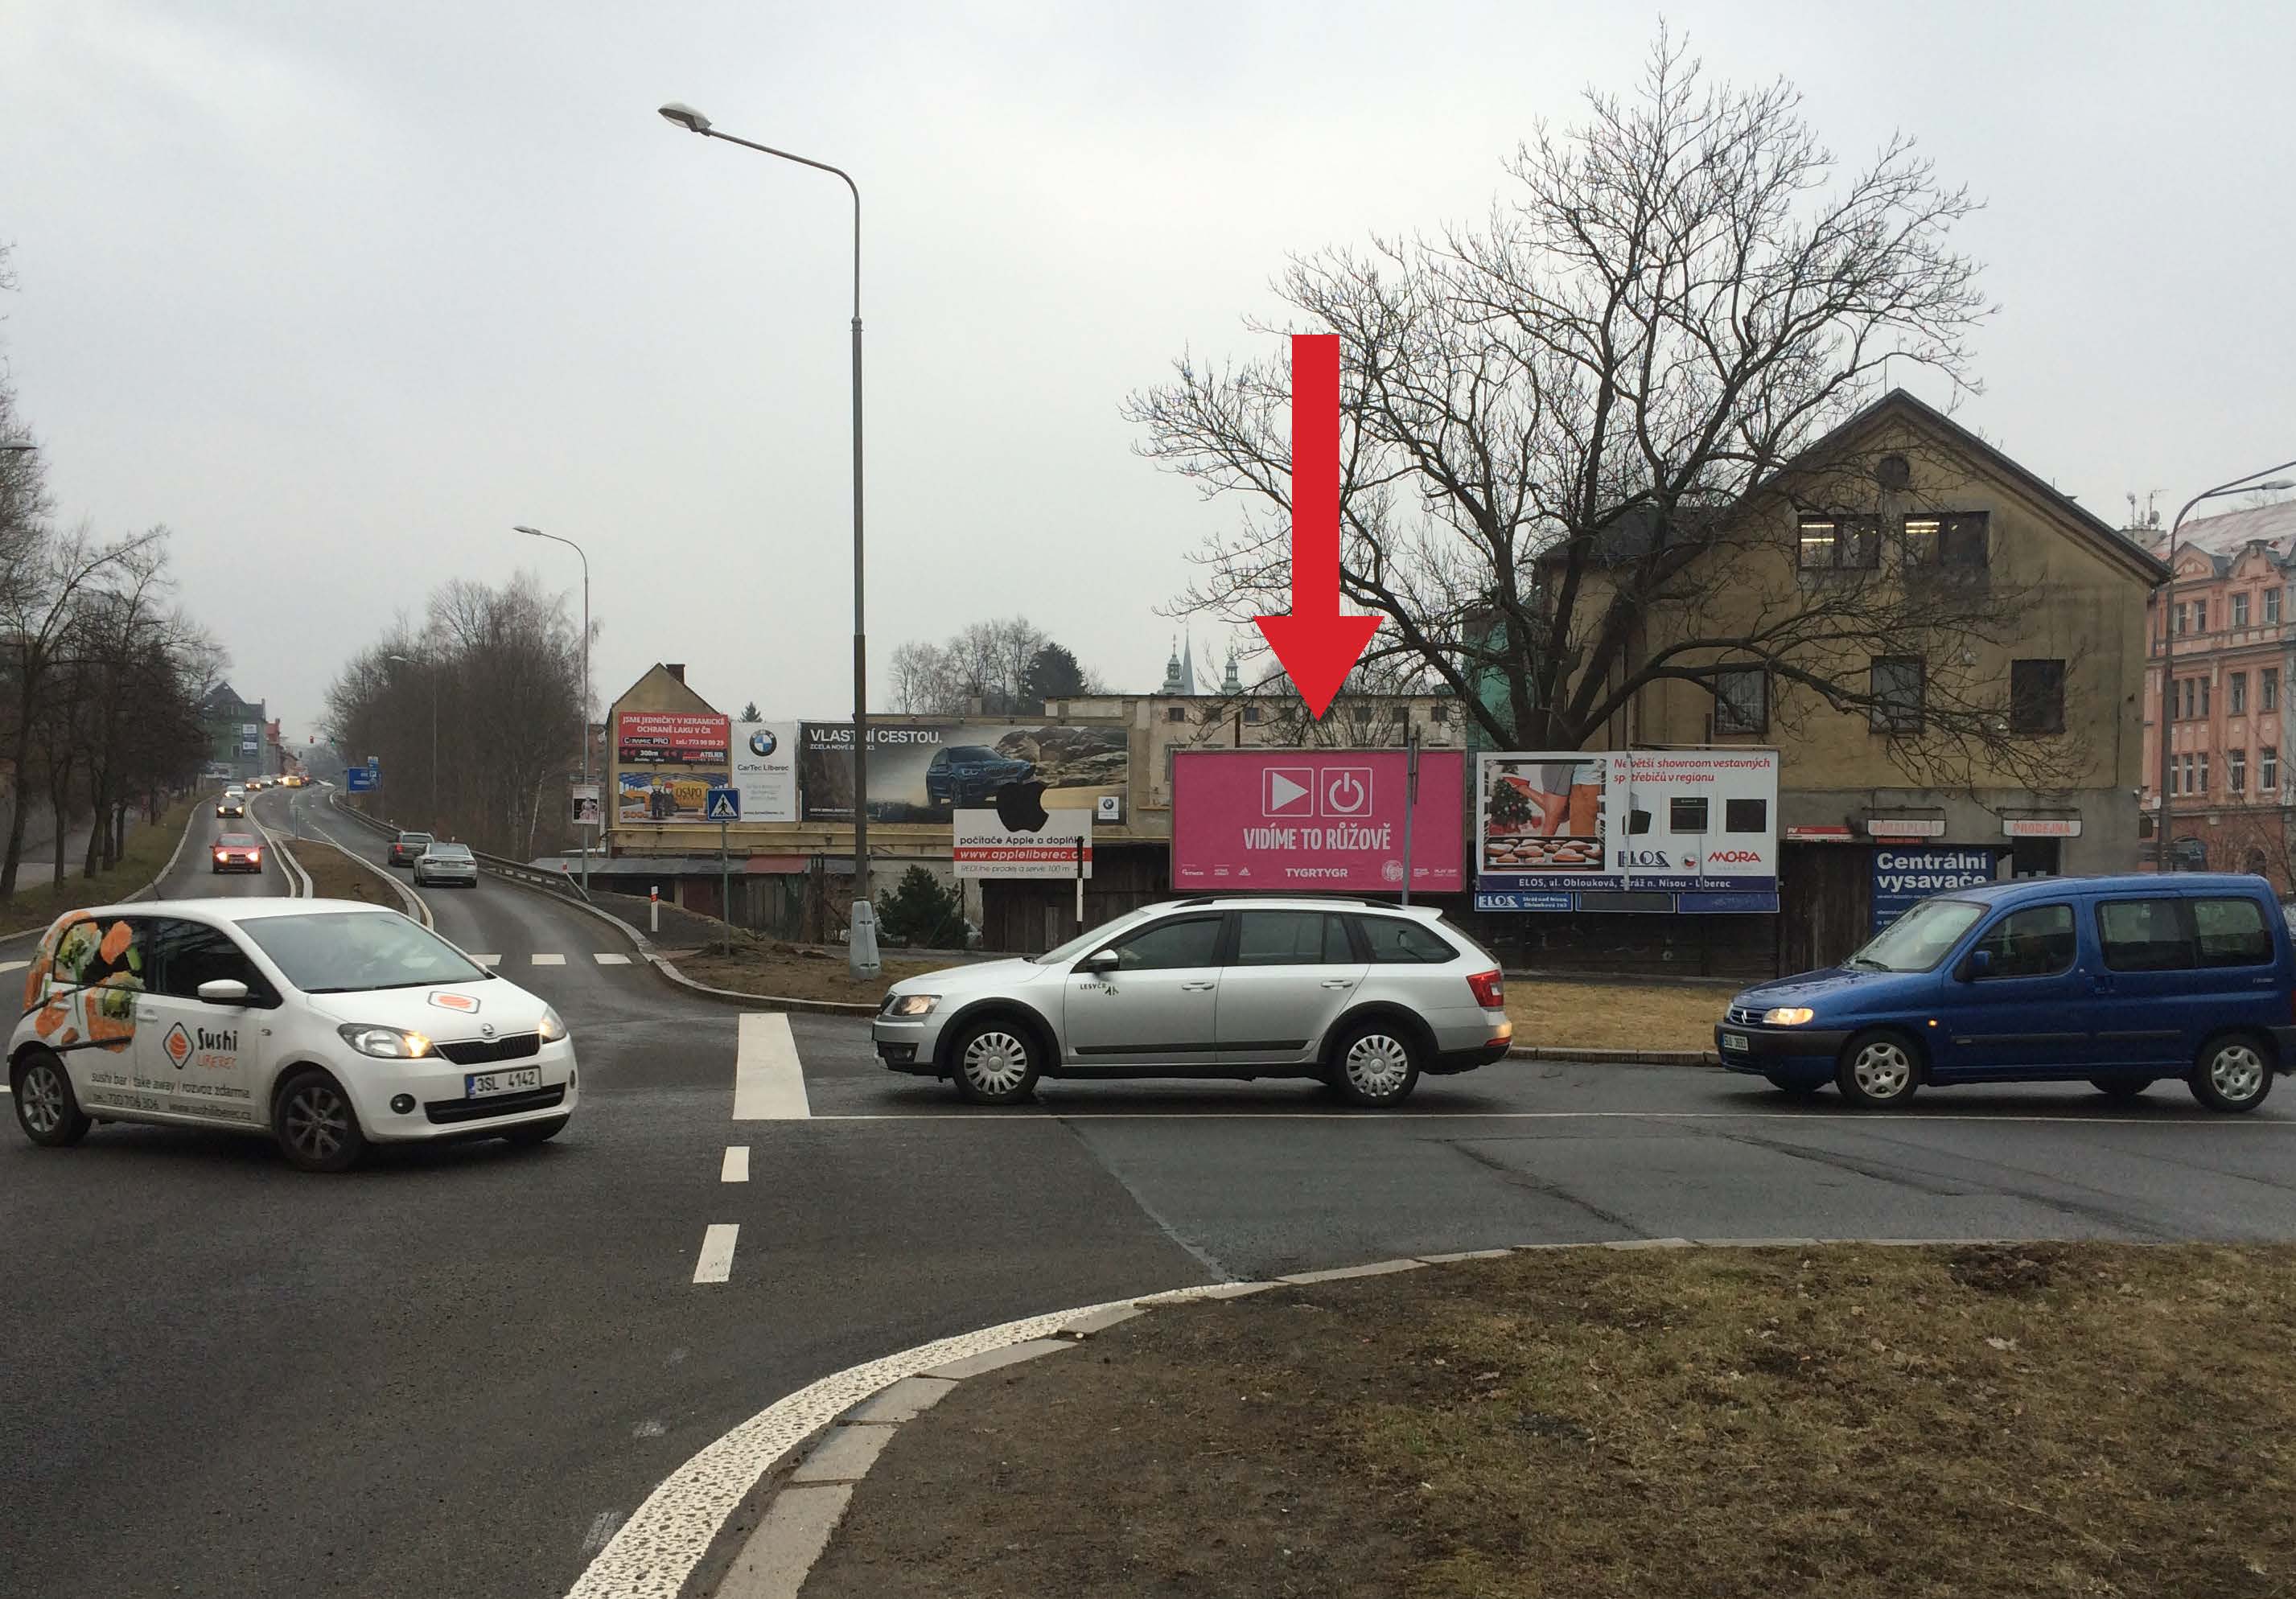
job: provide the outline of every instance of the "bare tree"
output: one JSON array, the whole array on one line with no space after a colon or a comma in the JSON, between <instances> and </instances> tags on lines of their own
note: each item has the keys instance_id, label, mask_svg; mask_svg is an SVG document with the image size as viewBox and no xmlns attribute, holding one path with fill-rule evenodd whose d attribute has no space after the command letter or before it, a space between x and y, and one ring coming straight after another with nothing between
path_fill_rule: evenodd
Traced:
<instances>
[{"instance_id":1,"label":"bare tree","mask_svg":"<svg viewBox=\"0 0 2296 1599\"><path fill-rule=\"evenodd\" d=\"M1956 667L1972 644L2010 638L2026 594L2001 572L1986 581L1928 580L1922 514L1951 463L1936 460L1911 489L1880 463L1904 445L1844 427L1879 395L1888 360L1974 390L1966 336L1991 311L1949 235L1976 206L1899 136L1846 176L1805 121L1792 86L1710 86L1683 46L1662 32L1634 94L1588 94L1585 121L1562 134L1541 129L1507 164L1513 185L1480 226L1294 258L1276 286L1307 330L1337 332L1342 347L1342 593L1382 621L1365 663L1403 662L1459 701L1499 748L1578 748L1646 687L1674 679L1712 693L1731 667L1761 666L1781 689L1775 715L1852 713L1888 718L1900 766L1945 782L2004 764L2062 774L2066 750L2010 736L2006 684ZM1240 529L1212 539L1179 606L1237 622L1289 609L1289 365L1278 358L1206 366L1184 355L1170 381L1128 398L1146 455L1246 507ZM1795 569L1796 521L1804 512L1835 517L1858 538L1871 516L1892 558L1810 578ZM1868 671L1874 657L1923 653L1931 664L1917 722Z\"/></svg>"},{"instance_id":2,"label":"bare tree","mask_svg":"<svg viewBox=\"0 0 2296 1599\"><path fill-rule=\"evenodd\" d=\"M906 715L964 716L976 701L984 714L995 716L1032 715L1041 710L1044 693L1032 693L1032 675L1048 650L1056 651L1067 667L1043 681L1079 685L1064 693L1093 693L1091 676L1076 665L1075 657L1023 616L971 624L939 645L916 641L896 648L890 665L892 709Z\"/></svg>"}]
</instances>

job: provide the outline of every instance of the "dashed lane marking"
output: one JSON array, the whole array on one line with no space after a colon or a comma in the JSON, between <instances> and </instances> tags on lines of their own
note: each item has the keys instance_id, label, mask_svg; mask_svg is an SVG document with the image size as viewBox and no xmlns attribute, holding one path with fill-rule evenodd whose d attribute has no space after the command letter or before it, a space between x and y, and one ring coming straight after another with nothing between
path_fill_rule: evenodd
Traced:
<instances>
[{"instance_id":1,"label":"dashed lane marking","mask_svg":"<svg viewBox=\"0 0 2296 1599\"><path fill-rule=\"evenodd\" d=\"M603 952L594 954L594 961L600 965L627 965L630 964L630 957L624 954Z\"/></svg>"},{"instance_id":2,"label":"dashed lane marking","mask_svg":"<svg viewBox=\"0 0 2296 1599\"><path fill-rule=\"evenodd\" d=\"M721 1168L721 1181L726 1183L746 1183L749 1179L750 1147L745 1145L728 1146L725 1151Z\"/></svg>"},{"instance_id":3,"label":"dashed lane marking","mask_svg":"<svg viewBox=\"0 0 2296 1599\"><path fill-rule=\"evenodd\" d=\"M734 1120L808 1119L812 1116L799 1056L786 1014L751 1013L739 1017L735 1095L732 1115Z\"/></svg>"},{"instance_id":4,"label":"dashed lane marking","mask_svg":"<svg viewBox=\"0 0 2296 1599\"><path fill-rule=\"evenodd\" d=\"M29 962L26 960L0 961L0 975L23 969L29 965Z\"/></svg>"},{"instance_id":5,"label":"dashed lane marking","mask_svg":"<svg viewBox=\"0 0 2296 1599\"><path fill-rule=\"evenodd\" d=\"M490 969L500 965L502 957L498 953L472 953L469 957L475 963Z\"/></svg>"},{"instance_id":6,"label":"dashed lane marking","mask_svg":"<svg viewBox=\"0 0 2296 1599\"><path fill-rule=\"evenodd\" d=\"M531 964L535 966L563 966L565 963L564 954L555 953L535 953L530 957Z\"/></svg>"},{"instance_id":7,"label":"dashed lane marking","mask_svg":"<svg viewBox=\"0 0 2296 1599\"><path fill-rule=\"evenodd\" d=\"M693 1277L694 1284L726 1283L729 1279L739 1229L738 1224L712 1224L708 1226Z\"/></svg>"}]
</instances>

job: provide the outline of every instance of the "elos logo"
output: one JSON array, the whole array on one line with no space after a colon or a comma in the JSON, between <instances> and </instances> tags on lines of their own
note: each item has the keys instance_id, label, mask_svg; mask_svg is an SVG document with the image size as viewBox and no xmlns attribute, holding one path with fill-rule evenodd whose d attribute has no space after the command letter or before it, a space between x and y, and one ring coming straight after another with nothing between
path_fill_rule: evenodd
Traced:
<instances>
[{"instance_id":1,"label":"elos logo","mask_svg":"<svg viewBox=\"0 0 2296 1599\"><path fill-rule=\"evenodd\" d=\"M1707 857L1708 864L1736 864L1757 865L1761 863L1761 857L1758 852L1742 849L1715 850Z\"/></svg>"}]
</instances>

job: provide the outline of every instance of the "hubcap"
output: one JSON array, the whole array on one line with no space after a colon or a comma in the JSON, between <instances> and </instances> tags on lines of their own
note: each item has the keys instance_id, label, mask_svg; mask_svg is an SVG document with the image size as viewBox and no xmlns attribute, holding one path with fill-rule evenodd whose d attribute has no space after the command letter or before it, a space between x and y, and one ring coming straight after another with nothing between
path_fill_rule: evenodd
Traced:
<instances>
[{"instance_id":1,"label":"hubcap","mask_svg":"<svg viewBox=\"0 0 2296 1599\"><path fill-rule=\"evenodd\" d=\"M1027 1076L1029 1059L1027 1047L1021 1040L1009 1032L992 1030L977 1035L966 1047L962 1064L968 1084L984 1095L999 1095L1015 1091Z\"/></svg>"},{"instance_id":2,"label":"hubcap","mask_svg":"<svg viewBox=\"0 0 2296 1599\"><path fill-rule=\"evenodd\" d=\"M63 1114L62 1086L51 1065L37 1064L29 1069L20 1082L20 1103L25 1121L33 1131L44 1136L53 1132L62 1122Z\"/></svg>"},{"instance_id":3,"label":"hubcap","mask_svg":"<svg viewBox=\"0 0 2296 1599\"><path fill-rule=\"evenodd\" d=\"M2265 1067L2260 1055L2251 1047L2243 1043L2220 1047L2213 1056L2210 1067L2210 1079L2216 1090L2228 1100L2242 1101L2254 1096L2264 1079Z\"/></svg>"},{"instance_id":4,"label":"hubcap","mask_svg":"<svg viewBox=\"0 0 2296 1599\"><path fill-rule=\"evenodd\" d=\"M1342 1064L1350 1085L1364 1095L1375 1098L1386 1096L1400 1089L1408 1074L1410 1062L1409 1052L1400 1040L1388 1035L1374 1033L1360 1037L1349 1047Z\"/></svg>"},{"instance_id":5,"label":"hubcap","mask_svg":"<svg viewBox=\"0 0 2296 1599\"><path fill-rule=\"evenodd\" d=\"M284 1124L289 1143L299 1152L315 1159L327 1159L342 1147L348 1133L348 1119L341 1100L332 1089L315 1086L298 1090L289 1100Z\"/></svg>"},{"instance_id":6,"label":"hubcap","mask_svg":"<svg viewBox=\"0 0 2296 1599\"><path fill-rule=\"evenodd\" d=\"M1912 1065L1904 1049L1892 1042L1875 1042L1861 1049L1853 1064L1853 1075L1860 1089L1878 1100L1894 1097L1905 1091L1912 1078Z\"/></svg>"}]
</instances>

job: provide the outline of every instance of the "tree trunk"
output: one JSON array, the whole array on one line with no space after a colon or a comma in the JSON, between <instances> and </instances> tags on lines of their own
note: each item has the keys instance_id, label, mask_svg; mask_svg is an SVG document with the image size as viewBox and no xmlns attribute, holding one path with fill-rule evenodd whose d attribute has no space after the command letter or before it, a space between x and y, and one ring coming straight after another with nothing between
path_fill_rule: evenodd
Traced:
<instances>
[{"instance_id":1,"label":"tree trunk","mask_svg":"<svg viewBox=\"0 0 2296 1599\"><path fill-rule=\"evenodd\" d=\"M0 861L0 899L10 898L15 891L24 842L26 784L31 742L29 708L20 705L18 726L12 751L15 778L15 800L12 809L4 861Z\"/></svg>"}]
</instances>

